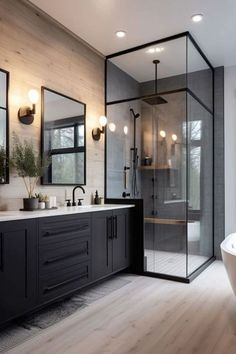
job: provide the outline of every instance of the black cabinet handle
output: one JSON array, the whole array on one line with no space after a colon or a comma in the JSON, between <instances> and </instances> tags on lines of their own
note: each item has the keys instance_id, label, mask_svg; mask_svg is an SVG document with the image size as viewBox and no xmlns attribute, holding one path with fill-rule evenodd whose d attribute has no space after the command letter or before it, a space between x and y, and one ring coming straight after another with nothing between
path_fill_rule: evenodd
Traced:
<instances>
[{"instance_id":1,"label":"black cabinet handle","mask_svg":"<svg viewBox=\"0 0 236 354\"><path fill-rule=\"evenodd\" d=\"M117 216L113 216L113 237L116 238L117 238Z\"/></svg>"},{"instance_id":2,"label":"black cabinet handle","mask_svg":"<svg viewBox=\"0 0 236 354\"><path fill-rule=\"evenodd\" d=\"M64 228L56 229L56 228L49 231L45 231L43 234L43 237L58 236L56 235L65 234L72 232L84 231L89 228L89 224L85 223L87 224L80 225L80 226Z\"/></svg>"},{"instance_id":3,"label":"black cabinet handle","mask_svg":"<svg viewBox=\"0 0 236 354\"><path fill-rule=\"evenodd\" d=\"M52 291L56 289L64 286L70 283L77 281L86 277L86 278L88 277L88 273L87 272L83 274L82 274L79 276L74 277L59 283L51 286L49 286L44 289L44 293L46 293Z\"/></svg>"},{"instance_id":4,"label":"black cabinet handle","mask_svg":"<svg viewBox=\"0 0 236 354\"><path fill-rule=\"evenodd\" d=\"M107 217L107 237L108 239L112 239L113 237L113 228L112 217Z\"/></svg>"},{"instance_id":5,"label":"black cabinet handle","mask_svg":"<svg viewBox=\"0 0 236 354\"><path fill-rule=\"evenodd\" d=\"M0 235L0 271L2 271L3 273L4 267L4 240L2 232Z\"/></svg>"},{"instance_id":6,"label":"black cabinet handle","mask_svg":"<svg viewBox=\"0 0 236 354\"><path fill-rule=\"evenodd\" d=\"M89 248L85 247L77 252L70 253L58 256L59 257L50 258L46 260L44 264L51 264L57 262L74 257L83 255L84 254L88 254L88 249Z\"/></svg>"}]
</instances>

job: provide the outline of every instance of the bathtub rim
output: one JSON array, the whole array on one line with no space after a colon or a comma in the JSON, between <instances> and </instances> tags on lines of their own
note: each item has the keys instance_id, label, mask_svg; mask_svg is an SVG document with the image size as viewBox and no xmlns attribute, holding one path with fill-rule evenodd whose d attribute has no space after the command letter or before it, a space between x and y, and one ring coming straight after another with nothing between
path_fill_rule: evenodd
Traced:
<instances>
[{"instance_id":1,"label":"bathtub rim","mask_svg":"<svg viewBox=\"0 0 236 354\"><path fill-rule=\"evenodd\" d=\"M236 232L230 234L221 242L220 246L221 250L225 252L226 253L233 255L231 256L236 256ZM232 240L230 239L234 239L235 241L235 250L234 252L231 247L230 250L227 246L227 244Z\"/></svg>"}]
</instances>

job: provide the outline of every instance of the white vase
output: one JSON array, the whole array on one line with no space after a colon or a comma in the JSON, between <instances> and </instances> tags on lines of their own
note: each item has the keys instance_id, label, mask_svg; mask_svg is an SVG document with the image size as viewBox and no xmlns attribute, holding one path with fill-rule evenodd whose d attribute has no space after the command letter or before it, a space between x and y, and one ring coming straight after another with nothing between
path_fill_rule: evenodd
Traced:
<instances>
[{"instance_id":1,"label":"white vase","mask_svg":"<svg viewBox=\"0 0 236 354\"><path fill-rule=\"evenodd\" d=\"M38 208L41 209L45 209L45 202L41 201L43 202L39 202L38 204Z\"/></svg>"}]
</instances>

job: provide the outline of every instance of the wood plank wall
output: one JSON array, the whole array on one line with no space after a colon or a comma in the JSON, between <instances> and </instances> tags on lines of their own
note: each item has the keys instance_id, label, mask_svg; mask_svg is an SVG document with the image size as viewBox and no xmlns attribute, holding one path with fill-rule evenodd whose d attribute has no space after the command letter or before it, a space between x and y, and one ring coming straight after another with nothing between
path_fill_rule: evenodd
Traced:
<instances>
[{"instance_id":1,"label":"wood plank wall","mask_svg":"<svg viewBox=\"0 0 236 354\"><path fill-rule=\"evenodd\" d=\"M10 72L10 139L13 131L23 138L32 138L37 148L39 148L40 140L41 106L41 101L37 105L37 112L33 125L29 126L23 125L18 121L17 113L20 106L29 104L27 93L30 88L35 88L39 90L44 86L70 96L87 104L87 171L86 202L90 201L91 193L97 189L102 196L104 192L104 141L96 142L91 139L91 129L97 125L99 116L104 114L104 58L80 41L69 34L45 15L22 0L0 0L0 67ZM21 207L21 198L26 196L22 180L11 174L10 179L10 185L0 186L0 209L16 209ZM37 187L45 193L57 196L60 202L64 202L65 190L70 196L71 188L67 187Z\"/></svg>"}]
</instances>

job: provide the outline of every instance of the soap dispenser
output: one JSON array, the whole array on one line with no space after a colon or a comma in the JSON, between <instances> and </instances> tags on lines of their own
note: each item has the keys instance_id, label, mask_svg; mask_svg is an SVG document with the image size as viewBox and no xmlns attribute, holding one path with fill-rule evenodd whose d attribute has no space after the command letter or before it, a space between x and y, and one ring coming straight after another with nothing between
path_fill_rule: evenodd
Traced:
<instances>
[{"instance_id":1,"label":"soap dispenser","mask_svg":"<svg viewBox=\"0 0 236 354\"><path fill-rule=\"evenodd\" d=\"M94 200L94 204L100 204L100 199L98 193L98 192L96 189Z\"/></svg>"}]
</instances>

